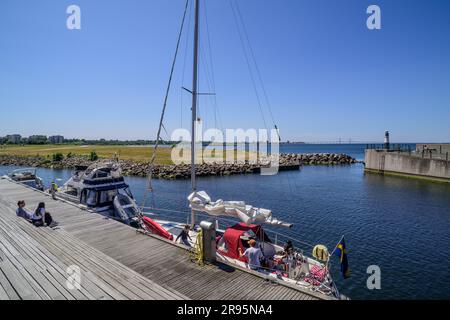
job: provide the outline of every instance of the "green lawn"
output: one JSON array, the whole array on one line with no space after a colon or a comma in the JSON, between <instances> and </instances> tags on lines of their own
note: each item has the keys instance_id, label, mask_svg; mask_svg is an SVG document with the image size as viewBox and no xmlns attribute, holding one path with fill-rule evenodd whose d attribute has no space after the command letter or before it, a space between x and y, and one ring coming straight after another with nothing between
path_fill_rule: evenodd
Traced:
<instances>
[{"instance_id":1,"label":"green lawn","mask_svg":"<svg viewBox=\"0 0 450 320\"><path fill-rule=\"evenodd\" d=\"M46 157L51 156L56 153L61 153L65 156L70 153L77 155L88 155L94 150L100 158L111 158L117 155L120 159L133 160L141 162L149 162L154 148L150 146L118 146L110 145L106 146L96 145L79 146L71 145L32 145L20 146L8 145L6 146L0 146L0 155L36 156ZM171 148L163 147L158 149L156 162L162 164L170 164L171 162L170 158Z\"/></svg>"},{"instance_id":2,"label":"green lawn","mask_svg":"<svg viewBox=\"0 0 450 320\"><path fill-rule=\"evenodd\" d=\"M153 151L153 146L122 146L108 145L104 146L100 145L88 145L84 146L70 145L27 145L23 146L11 145L0 146L0 155L14 155L28 157L36 156L45 157L52 157L53 154L58 153L62 153L66 157L70 152L74 155L88 155L94 150L100 158L112 158L117 155L119 159L128 160L133 160L137 162L149 162ZM172 164L171 155L172 150L171 147L163 146L158 148L156 160L156 164L161 164L165 165ZM238 151L242 157L244 152L245 151ZM216 157L215 156L214 152L211 157L212 158ZM245 153L245 157L248 157L248 153ZM189 159L189 154L185 156Z\"/></svg>"}]
</instances>

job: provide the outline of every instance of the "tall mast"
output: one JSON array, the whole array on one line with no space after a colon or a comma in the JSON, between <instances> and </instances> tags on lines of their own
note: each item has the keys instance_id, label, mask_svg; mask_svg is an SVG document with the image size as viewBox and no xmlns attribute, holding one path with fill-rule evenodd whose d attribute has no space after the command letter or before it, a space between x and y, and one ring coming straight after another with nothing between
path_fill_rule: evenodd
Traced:
<instances>
[{"instance_id":1,"label":"tall mast","mask_svg":"<svg viewBox=\"0 0 450 320\"><path fill-rule=\"evenodd\" d=\"M199 34L199 0L195 0L195 24L194 37L193 70L192 100L192 121L191 144L191 175L192 191L195 192L196 190L195 160L196 156L195 154L196 140L196 131L197 111L197 107L198 87L197 89L198 81L198 56ZM191 224L195 226L195 212L196 211L192 210L191 215Z\"/></svg>"}]
</instances>

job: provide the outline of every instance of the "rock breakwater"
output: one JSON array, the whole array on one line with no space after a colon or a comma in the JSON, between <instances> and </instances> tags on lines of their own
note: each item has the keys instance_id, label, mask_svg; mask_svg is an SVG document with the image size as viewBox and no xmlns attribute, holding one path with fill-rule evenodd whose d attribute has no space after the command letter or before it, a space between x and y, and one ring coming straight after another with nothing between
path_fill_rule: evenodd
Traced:
<instances>
[{"instance_id":1,"label":"rock breakwater","mask_svg":"<svg viewBox=\"0 0 450 320\"><path fill-rule=\"evenodd\" d=\"M315 154L280 154L280 170L297 170L303 165L350 165L358 162L353 158L344 154L317 153ZM26 167L39 167L57 169L71 169L77 166L89 166L96 161L90 161L88 157L80 156L67 157L59 161L53 161L49 158L39 157L25 157L10 155L0 155L0 165L10 165ZM247 174L260 172L262 164L238 163L229 164L219 163L204 163L196 166L196 174L199 176L225 176L239 174ZM153 178L166 179L186 179L190 177L190 164L180 164L178 165L155 165L152 172ZM150 169L149 163L142 162L138 162L131 160L119 160L124 175L146 177Z\"/></svg>"}]
</instances>

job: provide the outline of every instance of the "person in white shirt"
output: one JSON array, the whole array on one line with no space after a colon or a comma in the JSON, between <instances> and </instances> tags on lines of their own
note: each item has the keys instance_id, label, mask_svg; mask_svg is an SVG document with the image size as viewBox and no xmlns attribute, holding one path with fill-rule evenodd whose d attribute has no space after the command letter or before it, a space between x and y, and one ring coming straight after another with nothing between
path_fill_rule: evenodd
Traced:
<instances>
[{"instance_id":1,"label":"person in white shirt","mask_svg":"<svg viewBox=\"0 0 450 320\"><path fill-rule=\"evenodd\" d=\"M31 218L32 222L35 226L42 226L46 225L50 227L53 227L57 225L57 224L53 219L49 212L48 213L45 209L45 203L41 202L38 206Z\"/></svg>"}]
</instances>

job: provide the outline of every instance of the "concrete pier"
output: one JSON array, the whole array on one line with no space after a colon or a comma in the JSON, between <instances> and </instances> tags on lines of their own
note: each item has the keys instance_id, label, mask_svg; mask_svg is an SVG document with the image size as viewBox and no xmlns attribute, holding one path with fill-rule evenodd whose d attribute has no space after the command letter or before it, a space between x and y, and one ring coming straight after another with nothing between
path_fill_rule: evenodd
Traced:
<instances>
[{"instance_id":1,"label":"concrete pier","mask_svg":"<svg viewBox=\"0 0 450 320\"><path fill-rule=\"evenodd\" d=\"M450 183L450 163L445 156L418 152L412 152L392 151L384 149L367 149L365 152L365 171L367 172L393 175L423 179L432 181Z\"/></svg>"}]
</instances>

